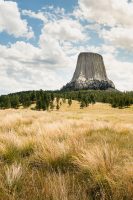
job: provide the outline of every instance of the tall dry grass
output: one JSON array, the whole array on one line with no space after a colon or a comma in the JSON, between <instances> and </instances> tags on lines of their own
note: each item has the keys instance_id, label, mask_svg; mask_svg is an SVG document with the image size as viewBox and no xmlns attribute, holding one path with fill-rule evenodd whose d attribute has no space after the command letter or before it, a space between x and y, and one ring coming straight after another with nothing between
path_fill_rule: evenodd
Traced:
<instances>
[{"instance_id":1,"label":"tall dry grass","mask_svg":"<svg viewBox=\"0 0 133 200\"><path fill-rule=\"evenodd\" d=\"M74 106L69 112L64 110L51 112L41 112L26 110L10 110L0 111L0 195L0 199L5 200L129 200L133 199L133 116L133 112L132 108L127 110L115 110L107 106L97 104L89 109L85 110L74 110Z\"/></svg>"}]
</instances>

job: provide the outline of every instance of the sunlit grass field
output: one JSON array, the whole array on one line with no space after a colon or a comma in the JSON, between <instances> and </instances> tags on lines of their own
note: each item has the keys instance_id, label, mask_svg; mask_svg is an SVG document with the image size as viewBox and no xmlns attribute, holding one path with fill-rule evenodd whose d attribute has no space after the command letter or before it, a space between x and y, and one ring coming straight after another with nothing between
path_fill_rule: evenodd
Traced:
<instances>
[{"instance_id":1,"label":"sunlit grass field","mask_svg":"<svg viewBox=\"0 0 133 200\"><path fill-rule=\"evenodd\" d=\"M8 110L0 110L0 200L133 200L133 107L122 109L113 109L107 104L99 104L91 105L87 108L83 109L79 109L79 104L74 101L70 108L67 103L62 105L59 111L36 111L28 109Z\"/></svg>"}]
</instances>

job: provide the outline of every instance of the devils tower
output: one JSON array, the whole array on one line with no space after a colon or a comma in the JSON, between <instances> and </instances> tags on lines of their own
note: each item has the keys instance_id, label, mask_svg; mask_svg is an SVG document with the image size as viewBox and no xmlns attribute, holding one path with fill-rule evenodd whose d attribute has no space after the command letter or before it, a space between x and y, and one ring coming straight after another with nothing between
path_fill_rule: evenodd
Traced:
<instances>
[{"instance_id":1,"label":"devils tower","mask_svg":"<svg viewBox=\"0 0 133 200\"><path fill-rule=\"evenodd\" d=\"M84 52L79 54L77 64L76 69L73 76L72 80L61 89L64 90L72 90L85 89L96 90L100 90L115 89L115 87L112 81L108 79L104 63L103 58L100 54Z\"/></svg>"}]
</instances>

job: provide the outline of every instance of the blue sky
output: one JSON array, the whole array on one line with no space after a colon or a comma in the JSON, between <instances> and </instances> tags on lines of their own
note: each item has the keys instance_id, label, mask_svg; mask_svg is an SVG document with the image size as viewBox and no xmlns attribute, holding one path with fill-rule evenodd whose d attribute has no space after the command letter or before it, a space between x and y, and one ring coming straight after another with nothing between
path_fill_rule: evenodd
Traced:
<instances>
[{"instance_id":1,"label":"blue sky","mask_svg":"<svg viewBox=\"0 0 133 200\"><path fill-rule=\"evenodd\" d=\"M35 0L18 0L16 1L21 9L28 9L36 11L41 9L46 6L51 6L49 5L53 6L63 8L67 11L69 12L72 11L77 4L78 2L77 0L73 0L69 1L65 0L37 0L39 1Z\"/></svg>"},{"instance_id":2,"label":"blue sky","mask_svg":"<svg viewBox=\"0 0 133 200\"><path fill-rule=\"evenodd\" d=\"M98 2L91 0L27 0L7 0L9 1L0 0L0 72L0 92L1 94L24 90L39 89L49 90L54 89L60 89L65 84L71 80L76 64L78 54L83 51L90 51L102 54L109 79L113 81L118 89L124 91L133 89L133 82L132 78L133 72L133 11L133 1L121 0L98 0Z\"/></svg>"}]
</instances>

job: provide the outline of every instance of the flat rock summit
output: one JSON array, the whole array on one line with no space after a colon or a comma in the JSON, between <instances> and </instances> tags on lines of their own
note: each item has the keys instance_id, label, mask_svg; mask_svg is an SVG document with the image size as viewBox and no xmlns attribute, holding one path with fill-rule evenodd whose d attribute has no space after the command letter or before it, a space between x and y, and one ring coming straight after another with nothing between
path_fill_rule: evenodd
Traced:
<instances>
[{"instance_id":1,"label":"flat rock summit","mask_svg":"<svg viewBox=\"0 0 133 200\"><path fill-rule=\"evenodd\" d=\"M72 80L61 89L64 90L74 90L83 89L98 90L102 90L115 89L115 87L114 83L110 80L109 80L107 76L105 67L103 59L104 58L100 55L95 53L89 52L84 52L79 54L77 64L76 69L73 76Z\"/></svg>"}]
</instances>

